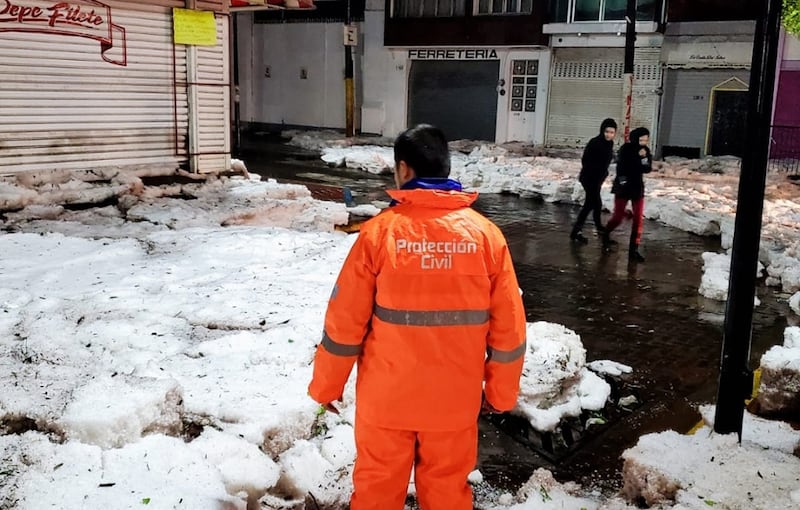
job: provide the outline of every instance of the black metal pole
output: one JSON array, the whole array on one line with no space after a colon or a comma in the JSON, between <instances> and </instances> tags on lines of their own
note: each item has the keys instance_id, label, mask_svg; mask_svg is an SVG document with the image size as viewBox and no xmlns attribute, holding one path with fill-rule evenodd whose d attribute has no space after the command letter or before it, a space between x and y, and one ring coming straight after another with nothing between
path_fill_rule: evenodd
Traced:
<instances>
[{"instance_id":1,"label":"black metal pole","mask_svg":"<svg viewBox=\"0 0 800 510\"><path fill-rule=\"evenodd\" d=\"M346 137L353 137L355 133L354 111L355 107L354 72L352 45L345 43L345 66L346 120ZM352 22L351 7L351 0L346 0L346 27L350 27Z\"/></svg>"},{"instance_id":2,"label":"black metal pole","mask_svg":"<svg viewBox=\"0 0 800 510\"><path fill-rule=\"evenodd\" d=\"M624 74L632 74L634 71L634 58L636 35L636 30L637 0L627 0L626 13L626 32L625 51Z\"/></svg>"},{"instance_id":3,"label":"black metal pole","mask_svg":"<svg viewBox=\"0 0 800 510\"><path fill-rule=\"evenodd\" d=\"M624 118L623 122L624 126L623 132L624 136L624 141L627 141L631 130L632 105L634 74L634 64L636 33L636 20L637 0L627 0L626 13L626 31L625 48L623 77L624 95Z\"/></svg>"},{"instance_id":4,"label":"black metal pole","mask_svg":"<svg viewBox=\"0 0 800 510\"><path fill-rule=\"evenodd\" d=\"M770 129L782 6L782 0L767 0L756 27L751 70L747 119L747 142L742 159L731 261L729 290L726 311L721 365L714 430L721 434L737 433L741 437L745 400L752 392L752 373L749 366L756 275L759 253L766 174L770 137Z\"/></svg>"}]
</instances>

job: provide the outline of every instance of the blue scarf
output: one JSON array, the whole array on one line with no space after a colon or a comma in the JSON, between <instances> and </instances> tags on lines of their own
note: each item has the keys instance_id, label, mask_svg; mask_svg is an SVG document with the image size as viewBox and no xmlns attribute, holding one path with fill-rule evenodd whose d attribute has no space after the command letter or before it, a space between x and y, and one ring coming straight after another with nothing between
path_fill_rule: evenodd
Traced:
<instances>
[{"instance_id":1,"label":"blue scarf","mask_svg":"<svg viewBox=\"0 0 800 510\"><path fill-rule=\"evenodd\" d=\"M449 178L438 178L426 177L424 178L414 178L402 185L400 189L405 190L419 189L432 190L455 191L462 191L462 186L460 182ZM399 202L393 199L390 204L390 207L395 205Z\"/></svg>"}]
</instances>

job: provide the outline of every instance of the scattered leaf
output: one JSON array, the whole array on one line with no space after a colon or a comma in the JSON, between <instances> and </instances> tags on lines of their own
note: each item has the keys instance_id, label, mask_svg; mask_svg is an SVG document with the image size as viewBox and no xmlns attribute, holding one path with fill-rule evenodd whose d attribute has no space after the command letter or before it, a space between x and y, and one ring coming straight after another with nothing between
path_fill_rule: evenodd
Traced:
<instances>
[{"instance_id":1,"label":"scattered leaf","mask_svg":"<svg viewBox=\"0 0 800 510\"><path fill-rule=\"evenodd\" d=\"M706 505L712 507L716 505L717 504L715 501L706 499L704 501Z\"/></svg>"},{"instance_id":2,"label":"scattered leaf","mask_svg":"<svg viewBox=\"0 0 800 510\"><path fill-rule=\"evenodd\" d=\"M141 504L148 505L150 503L151 499L149 498L143 498L141 502L143 503Z\"/></svg>"},{"instance_id":3,"label":"scattered leaf","mask_svg":"<svg viewBox=\"0 0 800 510\"><path fill-rule=\"evenodd\" d=\"M543 503L552 499L547 490L543 485L540 485L540 493L542 497Z\"/></svg>"},{"instance_id":4,"label":"scattered leaf","mask_svg":"<svg viewBox=\"0 0 800 510\"><path fill-rule=\"evenodd\" d=\"M55 465L53 469L54 471L59 469L60 468L65 464L62 463L58 463L60 464Z\"/></svg>"}]
</instances>

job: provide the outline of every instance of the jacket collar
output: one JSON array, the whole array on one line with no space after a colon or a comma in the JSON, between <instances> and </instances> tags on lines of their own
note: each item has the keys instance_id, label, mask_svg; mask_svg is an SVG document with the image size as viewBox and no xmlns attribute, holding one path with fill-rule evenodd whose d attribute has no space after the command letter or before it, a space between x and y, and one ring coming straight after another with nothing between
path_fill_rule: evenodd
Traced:
<instances>
[{"instance_id":1,"label":"jacket collar","mask_svg":"<svg viewBox=\"0 0 800 510\"><path fill-rule=\"evenodd\" d=\"M424 207L447 209L456 209L470 206L478 197L478 192L466 192L451 190L429 189L402 189L400 190L388 190L387 192L398 205L416 205Z\"/></svg>"}]
</instances>

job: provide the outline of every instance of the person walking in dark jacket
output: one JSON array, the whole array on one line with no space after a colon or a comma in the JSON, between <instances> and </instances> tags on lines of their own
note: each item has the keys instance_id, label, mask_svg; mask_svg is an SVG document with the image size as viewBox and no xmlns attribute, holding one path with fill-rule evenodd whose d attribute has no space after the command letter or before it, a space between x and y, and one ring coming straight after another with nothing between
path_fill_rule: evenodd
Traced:
<instances>
[{"instance_id":1,"label":"person walking in dark jacket","mask_svg":"<svg viewBox=\"0 0 800 510\"><path fill-rule=\"evenodd\" d=\"M616 135L617 125L614 119L608 118L601 123L600 134L589 141L584 150L582 158L582 165L579 180L585 191L585 201L571 232L570 237L573 241L585 244L589 241L580 233L590 212L592 212L595 226L598 232L602 234L604 230L601 221L602 202L601 197L601 191L602 185L608 175L608 168L613 158L613 141Z\"/></svg>"},{"instance_id":2,"label":"person walking in dark jacket","mask_svg":"<svg viewBox=\"0 0 800 510\"><path fill-rule=\"evenodd\" d=\"M614 211L603 233L603 241L604 247L607 251L612 244L610 233L619 226L624 217L627 203L631 201L633 212L633 221L629 249L629 260L637 262L644 262L644 258L638 251L643 229L644 195L645 190L643 174L648 173L652 170L652 156L648 146L649 140L649 131L645 128L636 128L630 134L630 141L620 148L617 161L617 173L611 190L615 195Z\"/></svg>"}]
</instances>

